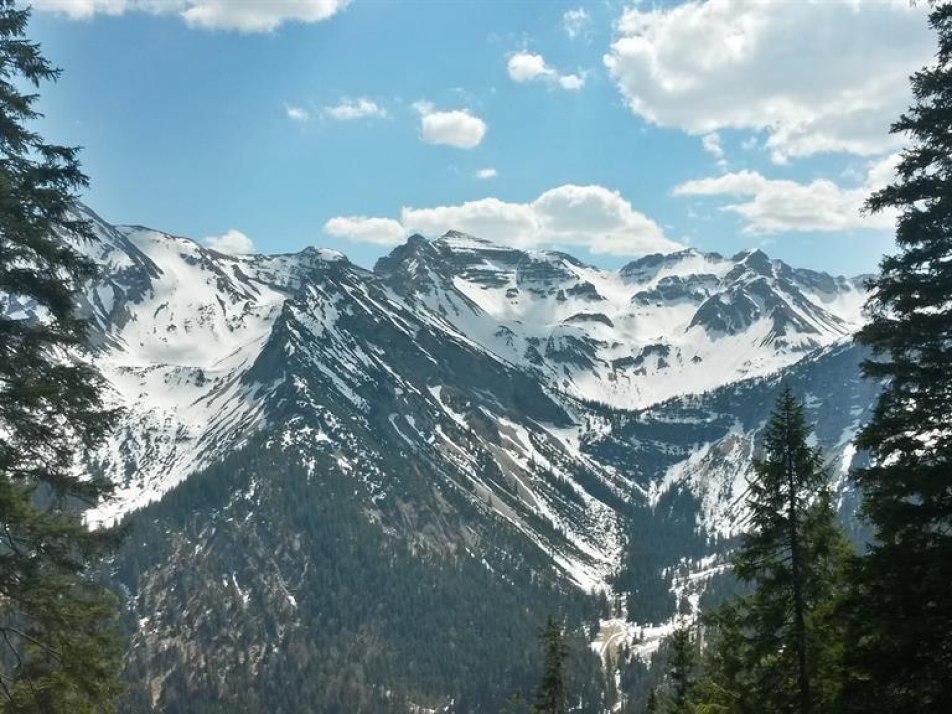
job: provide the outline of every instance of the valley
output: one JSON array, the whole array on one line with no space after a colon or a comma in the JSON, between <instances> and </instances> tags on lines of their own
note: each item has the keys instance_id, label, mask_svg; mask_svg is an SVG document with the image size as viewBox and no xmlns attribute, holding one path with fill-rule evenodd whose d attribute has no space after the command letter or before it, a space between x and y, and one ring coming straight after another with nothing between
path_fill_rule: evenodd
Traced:
<instances>
[{"instance_id":1,"label":"valley","mask_svg":"<svg viewBox=\"0 0 952 714\"><path fill-rule=\"evenodd\" d=\"M132 645L127 661L143 703L166 712L190 711L181 703L202 695L226 708L235 681L250 691L274 692L278 669L311 678L314 657L339 656L341 672L355 667L361 683L340 683L339 697L366 700L366 711L379 711L381 692L395 691L421 707L470 696L491 707L520 686L518 670L508 672L494 692L463 687L457 677L486 678L487 661L472 659L446 671L440 654L457 648L469 600L446 592L455 583L488 600L512 601L508 611L482 614L503 630L529 628L488 662L523 658L534 645L532 623L546 611L562 613L600 654L580 670L595 673L603 663L640 672L673 624L696 615L731 579L724 559L744 522L743 498L760 431L782 382L801 394L839 484L844 515L855 507L843 477L855 458L851 440L874 402L876 387L859 379L860 351L850 340L861 319L863 280L794 269L757 251L727 257L690 250L642 257L613 272L585 265L565 253L516 250L455 232L433 240L415 235L368 271L335 252L310 248L293 256L225 255L152 229L110 225L85 208L100 241L77 245L102 267L101 277L86 288L83 309L96 325L91 359L109 380L111 403L125 410L119 429L92 461L120 485L117 499L87 516L92 525L125 521L136 535L113 566L127 596ZM394 657L403 615L381 613L384 604L411 612L430 602L417 625L438 615L455 621L416 629L436 658ZM404 582L411 572L435 589L424 592ZM376 642L340 651L338 642Z\"/></svg>"}]
</instances>

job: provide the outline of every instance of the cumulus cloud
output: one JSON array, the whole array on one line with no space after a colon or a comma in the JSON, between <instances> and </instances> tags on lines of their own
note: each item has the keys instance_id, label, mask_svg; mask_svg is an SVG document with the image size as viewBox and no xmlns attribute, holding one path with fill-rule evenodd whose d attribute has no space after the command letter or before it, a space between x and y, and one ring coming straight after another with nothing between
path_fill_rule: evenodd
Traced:
<instances>
[{"instance_id":1,"label":"cumulus cloud","mask_svg":"<svg viewBox=\"0 0 952 714\"><path fill-rule=\"evenodd\" d=\"M923 18L923 7L913 7L905 0L824 0L820 2L752 2L748 0L693 1L645 10L636 6L625 11L617 24L617 36L603 61L634 113L653 123L701 136L725 128L766 131L768 148L776 162L823 152L845 152L871 156L895 149L898 139L887 134L888 126L910 102L908 75L931 60L935 44Z\"/></svg>"},{"instance_id":2,"label":"cumulus cloud","mask_svg":"<svg viewBox=\"0 0 952 714\"><path fill-rule=\"evenodd\" d=\"M755 234L764 234L782 232L828 232L861 229L889 229L894 227L896 214L887 210L872 216L863 212L864 202L871 193L889 183L894 178L898 153L869 165L865 181L856 188L845 188L827 179L818 179L808 183L768 179L758 172L746 170L687 182L676 187L674 193L681 196L724 196L745 199L739 202L723 205L720 209L740 215L746 222L744 232Z\"/></svg>"},{"instance_id":3,"label":"cumulus cloud","mask_svg":"<svg viewBox=\"0 0 952 714\"><path fill-rule=\"evenodd\" d=\"M252 240L242 232L235 229L231 229L222 235L209 237L203 241L207 247L221 253L237 255L253 253L255 249Z\"/></svg>"},{"instance_id":4,"label":"cumulus cloud","mask_svg":"<svg viewBox=\"0 0 952 714\"><path fill-rule=\"evenodd\" d=\"M545 192L533 201L526 203L507 202L494 197L459 204L426 208L404 207L399 220L380 218L334 218L324 228L330 234L381 244L401 243L404 235L412 232L439 235L449 230L457 230L518 247L553 246L583 246L596 253L632 255L679 250L684 246L667 238L656 223L638 211L618 192L596 185L563 185Z\"/></svg>"},{"instance_id":5,"label":"cumulus cloud","mask_svg":"<svg viewBox=\"0 0 952 714\"><path fill-rule=\"evenodd\" d=\"M392 219L357 216L344 216L332 218L324 224L324 233L356 242L387 246L400 244L405 240L407 233L400 222Z\"/></svg>"},{"instance_id":6,"label":"cumulus cloud","mask_svg":"<svg viewBox=\"0 0 952 714\"><path fill-rule=\"evenodd\" d=\"M476 178L482 179L486 179L495 178L499 172L494 168L485 168L478 170L475 174Z\"/></svg>"},{"instance_id":7,"label":"cumulus cloud","mask_svg":"<svg viewBox=\"0 0 952 714\"><path fill-rule=\"evenodd\" d=\"M285 108L287 117L294 121L301 122L305 122L311 120L311 114L307 109L300 107L287 105Z\"/></svg>"},{"instance_id":8,"label":"cumulus cloud","mask_svg":"<svg viewBox=\"0 0 952 714\"><path fill-rule=\"evenodd\" d=\"M562 74L547 65L543 57L538 54L527 52L518 52L509 57L507 67L509 76L514 82L523 83L540 81L569 90L579 90L584 86L585 80L584 76L580 74Z\"/></svg>"},{"instance_id":9,"label":"cumulus cloud","mask_svg":"<svg viewBox=\"0 0 952 714\"><path fill-rule=\"evenodd\" d=\"M365 98L352 99L343 97L336 105L324 107L324 113L331 118L344 121L365 118L386 118L389 112L372 100Z\"/></svg>"},{"instance_id":10,"label":"cumulus cloud","mask_svg":"<svg viewBox=\"0 0 952 714\"><path fill-rule=\"evenodd\" d=\"M487 126L485 122L465 109L448 111L437 111L430 102L418 102L414 106L421 115L421 137L424 142L437 145L449 145L457 148L468 149L474 148L480 144L487 131Z\"/></svg>"},{"instance_id":11,"label":"cumulus cloud","mask_svg":"<svg viewBox=\"0 0 952 714\"><path fill-rule=\"evenodd\" d=\"M33 0L33 7L38 10L56 12L75 19L87 19L97 14L118 15L135 11L157 14L179 14L189 26L206 29L222 29L243 32L271 32L288 22L317 22L330 18L345 7L351 0L276 0L263 2L259 0Z\"/></svg>"},{"instance_id":12,"label":"cumulus cloud","mask_svg":"<svg viewBox=\"0 0 952 714\"><path fill-rule=\"evenodd\" d=\"M574 39L583 34L589 27L592 21L590 16L583 7L571 9L563 13L563 27L570 38Z\"/></svg>"}]
</instances>

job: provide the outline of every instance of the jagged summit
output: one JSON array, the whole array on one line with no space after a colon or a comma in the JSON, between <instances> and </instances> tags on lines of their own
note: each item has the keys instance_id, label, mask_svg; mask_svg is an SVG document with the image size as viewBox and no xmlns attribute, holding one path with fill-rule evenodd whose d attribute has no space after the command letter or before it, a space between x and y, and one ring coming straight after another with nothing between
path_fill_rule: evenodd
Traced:
<instances>
[{"instance_id":1,"label":"jagged summit","mask_svg":"<svg viewBox=\"0 0 952 714\"><path fill-rule=\"evenodd\" d=\"M463 248L480 249L484 248L501 249L506 249L505 246L495 243L488 239L459 231L453 230L449 230L435 240L458 249Z\"/></svg>"},{"instance_id":2,"label":"jagged summit","mask_svg":"<svg viewBox=\"0 0 952 714\"><path fill-rule=\"evenodd\" d=\"M431 242L410 241L379 261L374 271L407 302L445 322L500 358L535 372L553 388L583 399L630 407L641 406L688 391L704 391L743 377L769 373L820 347L846 339L861 319L864 292L860 281L794 269L756 249L728 257L691 248L668 254L652 254L630 262L617 271L601 270L558 251L530 251L503 246L455 231ZM664 344L667 356L645 355L644 349Z\"/></svg>"},{"instance_id":3,"label":"jagged summit","mask_svg":"<svg viewBox=\"0 0 952 714\"><path fill-rule=\"evenodd\" d=\"M136 537L114 561L135 629L128 659L141 672L145 699L170 710L222 685L245 694L281 671L367 654L338 643L367 641L417 667L420 652L400 650L407 632L440 632L463 622L463 639L427 638L441 674L471 639L473 617L507 643L519 626L536 647L526 611L573 612L578 631L588 631L615 601L628 604L633 621L607 620L636 656L649 653L678 611L696 612L704 585L718 573L724 540L744 521L740 502L759 433L781 377L802 393L834 471L843 475L853 462L852 437L870 407L875 386L859 381L860 352L850 341L864 296L860 281L797 269L753 251L729 257L692 250L643 257L616 271L594 268L563 252L514 249L455 232L433 240L414 235L367 271L337 253L310 247L296 254L228 256L151 228L110 225L89 211L99 242L79 245L103 270L84 290L81 307L94 323L94 346L85 356L101 369L110 386L108 400L125 411L119 427L89 466L118 482L118 500L87 515L92 523L132 518ZM424 677L427 702L452 701L458 685L443 677ZM364 674L383 693L400 688L389 663ZM358 624L326 644L329 622ZM1 309L28 319L31 305L8 301ZM323 641L313 660L301 655Z\"/></svg>"},{"instance_id":4,"label":"jagged summit","mask_svg":"<svg viewBox=\"0 0 952 714\"><path fill-rule=\"evenodd\" d=\"M472 394L496 394L481 407L491 420L524 418L564 427L577 401L628 409L641 408L687 393L698 393L786 367L815 350L847 341L857 322L864 295L857 281L794 269L755 250L728 257L692 249L643 257L614 272L590 266L561 251L523 251L453 230L432 241L416 234L378 261L372 272L351 264L341 253L315 248L285 255L222 255L186 238L142 227L112 226L83 208L101 242L79 247L103 267L103 277L87 289L84 307L95 320L97 360L113 386L116 402L128 410L116 458L119 471L137 476L124 482L119 503L97 517L108 519L159 496L193 470L216 460L267 423L276 404L310 403L320 393L320 406L343 417L352 412L364 415L390 388L393 414L417 413L415 427L385 420L383 426L413 441L428 408L408 402L409 394L423 394L440 413L460 414L440 384L464 385L472 409ZM322 417L313 426L328 435L337 428ZM521 407L504 406L517 383Z\"/></svg>"}]
</instances>

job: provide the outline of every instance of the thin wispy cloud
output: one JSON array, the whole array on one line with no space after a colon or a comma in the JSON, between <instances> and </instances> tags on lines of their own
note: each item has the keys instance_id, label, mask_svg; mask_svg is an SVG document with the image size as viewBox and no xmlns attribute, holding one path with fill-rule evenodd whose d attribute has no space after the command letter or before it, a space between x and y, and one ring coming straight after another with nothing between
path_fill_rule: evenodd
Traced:
<instances>
[{"instance_id":1,"label":"thin wispy cloud","mask_svg":"<svg viewBox=\"0 0 952 714\"><path fill-rule=\"evenodd\" d=\"M562 74L548 65L542 55L523 51L514 54L508 59L507 68L510 79L518 83L542 82L568 90L579 90L583 88L585 83L585 74Z\"/></svg>"},{"instance_id":2,"label":"thin wispy cloud","mask_svg":"<svg viewBox=\"0 0 952 714\"><path fill-rule=\"evenodd\" d=\"M716 159L719 166L726 167L727 165L726 155L722 145L720 135L716 132L712 132L702 137L702 147L704 151Z\"/></svg>"},{"instance_id":3,"label":"thin wispy cloud","mask_svg":"<svg viewBox=\"0 0 952 714\"><path fill-rule=\"evenodd\" d=\"M592 24L592 18L583 7L571 9L563 13L563 26L569 38L574 39L584 35L590 28Z\"/></svg>"},{"instance_id":4,"label":"thin wispy cloud","mask_svg":"<svg viewBox=\"0 0 952 714\"><path fill-rule=\"evenodd\" d=\"M285 108L286 116L290 119L297 122L308 122L312 117L310 111L302 107L287 105Z\"/></svg>"},{"instance_id":5,"label":"thin wispy cloud","mask_svg":"<svg viewBox=\"0 0 952 714\"><path fill-rule=\"evenodd\" d=\"M367 118L385 118L389 116L387 110L372 100L362 97L357 99L343 98L335 105L324 107L323 113L330 118L341 121L349 121Z\"/></svg>"}]
</instances>

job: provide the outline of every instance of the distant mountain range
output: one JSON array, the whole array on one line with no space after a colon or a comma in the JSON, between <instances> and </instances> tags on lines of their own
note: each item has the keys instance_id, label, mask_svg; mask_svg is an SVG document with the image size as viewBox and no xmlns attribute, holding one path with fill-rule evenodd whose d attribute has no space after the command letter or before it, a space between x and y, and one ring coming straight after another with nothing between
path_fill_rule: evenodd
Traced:
<instances>
[{"instance_id":1,"label":"distant mountain range","mask_svg":"<svg viewBox=\"0 0 952 714\"><path fill-rule=\"evenodd\" d=\"M119 483L119 499L89 515L94 523L129 519L133 535L113 564L114 578L128 595L130 712L496 711L511 692L530 687L536 672L534 630L549 612L565 616L579 644L575 670L581 711L604 711L647 677L642 664L679 613L692 614L729 581L723 558L743 524L743 494L761 430L782 380L805 400L849 511L852 496L843 476L856 457L850 441L870 410L877 386L860 379L852 335L862 321L863 281L793 268L756 250L729 257L692 250L643 257L614 272L595 268L561 252L518 250L452 231L433 241L414 235L368 271L333 251L309 249L290 255L225 256L190 240L137 226L113 226L86 209L99 242L75 245L102 266L102 276L86 288L82 308L95 327L90 355L111 384L110 401L126 409L120 429L90 464ZM600 675L609 637L622 671ZM30 313L28 304L7 304L7 310Z\"/></svg>"}]
</instances>

